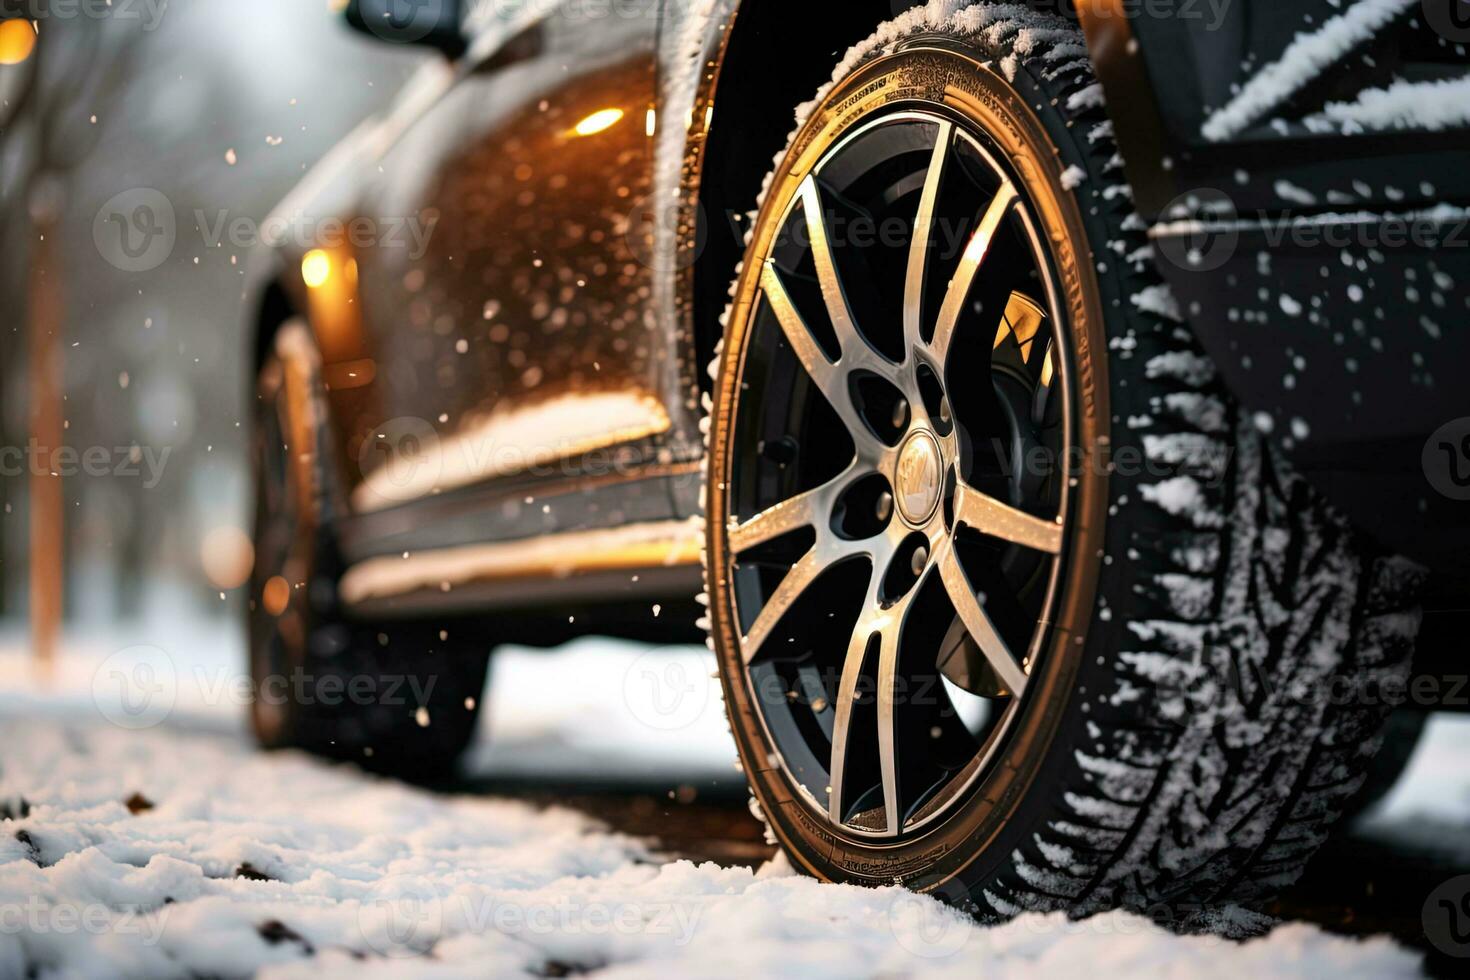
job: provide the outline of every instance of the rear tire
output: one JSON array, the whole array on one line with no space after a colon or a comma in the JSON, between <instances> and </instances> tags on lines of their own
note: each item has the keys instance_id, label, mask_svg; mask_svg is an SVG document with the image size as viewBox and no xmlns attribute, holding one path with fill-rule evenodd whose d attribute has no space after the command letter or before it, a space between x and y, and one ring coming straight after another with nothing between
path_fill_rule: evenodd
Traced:
<instances>
[{"instance_id":1,"label":"rear tire","mask_svg":"<svg viewBox=\"0 0 1470 980\"><path fill-rule=\"evenodd\" d=\"M1209 922L1208 908L1263 899L1295 879L1359 787L1378 744L1384 714L1372 686L1406 673L1418 624L1419 570L1372 549L1289 468L1222 386L1159 277L1126 184L1080 33L1063 19L977 5L940 24L918 9L881 29L819 101L769 183L725 332L711 420L706 571L711 626L734 736L756 800L797 869L831 881L911 885L996 919L1032 910L1132 908L1185 928ZM747 645L783 581L764 554L762 576L751 576L740 556L765 537L744 498L782 483L752 461L748 430L776 443L764 403L803 381L765 381L783 347L754 339L772 323L767 260L791 245L781 231L808 177L825 165L850 176L853 135L886 115L919 112L950 120L1007 160L1059 286L1050 329L1066 377L1080 463L1060 520L1066 526L1057 599L1044 619L1013 721L979 749L980 773L935 815L903 786L904 746L924 743L902 732L894 679L923 683L908 651L874 675L878 706L863 717L891 717L895 735L874 737L865 814L831 803L833 775L821 742L854 731L842 684L817 685L805 667L837 662L863 680L880 655L823 619L813 624L798 600L780 621L776 668L755 676L770 655ZM925 177L896 156L880 174L894 191L914 215ZM779 466L801 471L803 451L832 444L809 419L791 433ZM955 334L988 351L998 315L982 322L964 312ZM948 390L988 389L998 378L964 372L948 362ZM861 330L867 282L845 285L861 333L894 318L876 313ZM825 536L826 515L790 517L785 531ZM985 477L972 446L957 465L962 481ZM798 290L797 260L775 267ZM846 372L847 339L838 336L844 356L820 371ZM942 634L945 623L914 622L920 633ZM1023 501L1022 509L1048 520L1053 510ZM927 679L951 675L929 658ZM823 308L812 285L804 313ZM1017 531L993 527L1002 549ZM837 207L858 214L865 204L843 199ZM897 488L903 472L876 471Z\"/></svg>"},{"instance_id":2,"label":"rear tire","mask_svg":"<svg viewBox=\"0 0 1470 980\"><path fill-rule=\"evenodd\" d=\"M489 648L429 624L413 622L371 623L349 619L341 612L336 594L341 565L329 531L336 501L333 471L323 450L327 417L317 355L306 326L294 320L280 327L259 377L254 447L257 506L255 530L256 565L252 576L249 627L253 728L262 746L273 749L298 748L329 758L352 761L370 769L418 781L448 776L474 736L487 673Z\"/></svg>"}]
</instances>

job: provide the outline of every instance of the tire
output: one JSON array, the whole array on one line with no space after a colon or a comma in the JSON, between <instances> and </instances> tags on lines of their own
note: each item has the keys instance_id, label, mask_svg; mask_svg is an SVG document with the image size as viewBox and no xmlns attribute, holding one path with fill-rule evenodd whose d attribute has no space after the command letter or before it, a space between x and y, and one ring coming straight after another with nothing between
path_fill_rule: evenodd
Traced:
<instances>
[{"instance_id":1,"label":"tire","mask_svg":"<svg viewBox=\"0 0 1470 980\"><path fill-rule=\"evenodd\" d=\"M1070 22L1008 6L977 5L941 22L921 8L887 25L852 53L799 129L768 185L727 317L711 414L705 564L710 626L735 741L757 805L797 869L826 880L874 885L901 883L997 920L1030 911L1130 908L1185 928L1215 921L1208 909L1264 899L1296 878L1362 782L1383 725L1382 698L1342 696L1406 672L1418 623L1419 570L1373 550L1292 471L1222 387L1153 267L1080 34ZM966 418L1001 404L998 359L1013 337L973 314L961 304L935 398L910 378L939 347L928 298L898 304L923 314L896 367L873 354L893 315L844 331L830 296L843 295L856 325L891 260L864 256L862 243L832 242L830 267L868 270L825 291L818 250L783 231L819 201L825 218L880 215L871 199L919 211L927 152L870 150L884 128L945 123L969 142L989 148L995 173L1018 189L1013 239L1032 249L1061 399L1068 464L1034 500L1020 493L970 523L987 460ZM876 372L908 394L890 452L878 446L890 495L916 502L912 535L931 535L919 581L898 599L909 554L882 542L898 518L878 491L880 530L843 531L851 513L873 507L832 474L832 422L843 423L859 460L878 429L857 373ZM1001 602L1041 610L1019 636L1033 655L1005 663L969 622L1003 633ZM986 656L960 693L939 651L951 651L953 621ZM975 586L977 576L1007 588L1011 557L1030 546L1052 570L1011 595ZM978 690L992 720L970 731L976 755L934 762L964 740L949 721ZM940 442L941 506L926 519L933 483L927 461L903 463L922 425ZM787 606L808 555L842 555ZM1059 548L1034 522L1055 515L1063 530ZM958 369L952 356L968 351L991 375ZM947 416L963 431L956 451L940 429ZM881 176L897 191L862 196ZM949 586L957 560L969 593ZM854 330L868 342L847 365ZM934 742L903 729L918 718ZM766 607L786 608L772 627Z\"/></svg>"},{"instance_id":2,"label":"tire","mask_svg":"<svg viewBox=\"0 0 1470 980\"><path fill-rule=\"evenodd\" d=\"M305 324L293 320L281 326L259 376L253 449L256 490L255 553L249 620L249 644L252 685L251 723L259 742L268 749L299 748L324 757L352 761L372 770L420 781L448 776L474 736L488 667L488 651L469 637L453 636L430 624L411 622L375 623L350 620L339 609L336 592L341 565L329 531L337 503L335 475L323 448L327 418L318 357Z\"/></svg>"}]
</instances>

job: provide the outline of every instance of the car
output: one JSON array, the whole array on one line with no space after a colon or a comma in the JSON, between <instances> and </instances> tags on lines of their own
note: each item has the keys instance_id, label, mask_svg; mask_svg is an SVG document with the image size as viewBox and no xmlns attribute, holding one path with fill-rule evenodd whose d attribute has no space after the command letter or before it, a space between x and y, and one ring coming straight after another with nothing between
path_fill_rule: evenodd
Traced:
<instances>
[{"instance_id":1,"label":"car","mask_svg":"<svg viewBox=\"0 0 1470 980\"><path fill-rule=\"evenodd\" d=\"M506 642L552 645L588 633L711 646L752 803L797 870L831 881L909 886L995 920L1030 910L1134 908L1189 929L1223 903L1260 901L1294 879L1336 822L1389 779L1371 769L1391 707L1445 707L1470 601L1470 334L1468 34L1454 4L1323 0L1221 4L894 2L795 5L763 0L352 1L345 18L368 42L434 49L394 104L319 162L267 223L274 237L251 264L247 358L257 380L254 443L257 501L250 641L258 737L419 779L446 773L471 739L491 649ZM1423 711L1395 714L1394 765L1412 745Z\"/></svg>"}]
</instances>

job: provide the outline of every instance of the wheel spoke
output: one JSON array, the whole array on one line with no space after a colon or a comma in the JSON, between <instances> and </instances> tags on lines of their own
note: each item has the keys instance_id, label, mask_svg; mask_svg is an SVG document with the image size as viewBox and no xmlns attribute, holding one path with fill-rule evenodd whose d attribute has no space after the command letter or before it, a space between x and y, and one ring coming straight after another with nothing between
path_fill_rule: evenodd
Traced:
<instances>
[{"instance_id":1,"label":"wheel spoke","mask_svg":"<svg viewBox=\"0 0 1470 980\"><path fill-rule=\"evenodd\" d=\"M843 823L848 802L845 797L846 762L852 736L852 714L869 646L874 636L880 637L877 689L877 729L885 818L885 833L897 834L899 823L899 808L894 717L897 663L900 635L912 600L908 597L885 609L878 601L878 590L886 563L875 562L863 611L851 636L840 679L829 769L829 816L837 824Z\"/></svg>"},{"instance_id":2,"label":"wheel spoke","mask_svg":"<svg viewBox=\"0 0 1470 980\"><path fill-rule=\"evenodd\" d=\"M1035 392L1031 409L1031 424L1039 429L1046 424L1048 412L1053 394L1053 385L1056 373L1055 366L1054 338L1048 333L1037 338L1027 366L1028 370L1035 383Z\"/></svg>"},{"instance_id":3,"label":"wheel spoke","mask_svg":"<svg viewBox=\"0 0 1470 980\"><path fill-rule=\"evenodd\" d=\"M803 527L811 526L816 529L820 539L835 504L838 493L858 473L855 463L837 477L813 489L803 492L770 507L743 523L732 524L728 531L728 541L731 554L737 555Z\"/></svg>"},{"instance_id":4,"label":"wheel spoke","mask_svg":"<svg viewBox=\"0 0 1470 980\"><path fill-rule=\"evenodd\" d=\"M762 288L782 329L784 336L812 380L835 407L840 407L839 403L846 400L840 384L840 373L834 364L829 361L794 305L772 261L767 259L762 276Z\"/></svg>"},{"instance_id":5,"label":"wheel spoke","mask_svg":"<svg viewBox=\"0 0 1470 980\"><path fill-rule=\"evenodd\" d=\"M817 549L813 548L794 564L767 600L741 643L743 659L748 665L761 650L772 632L795 602L816 579L824 567Z\"/></svg>"},{"instance_id":6,"label":"wheel spoke","mask_svg":"<svg viewBox=\"0 0 1470 980\"><path fill-rule=\"evenodd\" d=\"M877 682L878 702L877 721L886 832L891 835L898 834L900 821L895 726L895 703L897 664L901 631L910 602L906 602L890 610L891 615L882 632L879 660L879 674Z\"/></svg>"},{"instance_id":7,"label":"wheel spoke","mask_svg":"<svg viewBox=\"0 0 1470 980\"><path fill-rule=\"evenodd\" d=\"M1013 696L1018 697L1024 692L1027 678L982 606L961 565L952 543L945 546L938 560L941 577L958 615L986 658Z\"/></svg>"},{"instance_id":8,"label":"wheel spoke","mask_svg":"<svg viewBox=\"0 0 1470 980\"><path fill-rule=\"evenodd\" d=\"M1016 199L1015 188L1007 181L1000 188L988 207L976 231L972 237L949 285L939 316L931 346L936 362L945 366L953 334L975 281L976 276L990 249L994 236Z\"/></svg>"},{"instance_id":9,"label":"wheel spoke","mask_svg":"<svg viewBox=\"0 0 1470 980\"><path fill-rule=\"evenodd\" d=\"M791 499L798 502L808 498L819 502L812 505L810 525L815 529L815 543L791 568L764 604L751 627L741 641L743 659L748 665L758 655L773 631L800 596L826 571L838 563L867 554L876 569L886 568L894 546L885 535L863 540L851 540L839 537L821 516L859 466L855 461L845 473L815 490ZM745 525L757 524L742 547L754 547L750 541L768 529L782 526L781 505L777 505ZM872 593L870 604L876 606L876 593ZM877 588L875 574L870 590ZM797 503L798 512L808 504ZM763 519L766 514L771 514L769 521ZM803 526L794 522L790 528Z\"/></svg>"},{"instance_id":10,"label":"wheel spoke","mask_svg":"<svg viewBox=\"0 0 1470 980\"><path fill-rule=\"evenodd\" d=\"M921 342L921 325L935 207L944 176L952 139L953 128L951 122L943 121L940 125L916 218L909 255L904 306L904 327L906 340L911 349Z\"/></svg>"},{"instance_id":11,"label":"wheel spoke","mask_svg":"<svg viewBox=\"0 0 1470 980\"><path fill-rule=\"evenodd\" d=\"M854 629L844 661L837 698L829 766L829 816L837 825L844 822L846 804L844 786L846 775L846 762L851 736L851 720L867 649L873 633L874 624L865 614Z\"/></svg>"},{"instance_id":12,"label":"wheel spoke","mask_svg":"<svg viewBox=\"0 0 1470 980\"><path fill-rule=\"evenodd\" d=\"M801 192L817 276L832 325L842 348L842 358L849 358L853 352L850 348L858 336L836 266L819 187L814 176L810 176L802 183Z\"/></svg>"},{"instance_id":13,"label":"wheel spoke","mask_svg":"<svg viewBox=\"0 0 1470 980\"><path fill-rule=\"evenodd\" d=\"M791 300L773 263L767 260L763 274L763 289L787 340L816 386L836 413L851 437L859 454L871 459L883 452L884 447L860 416L845 383L847 364L839 366L828 360ZM865 358L866 363L888 363L880 358ZM844 340L844 352L856 346ZM866 342L856 338L855 343L866 349Z\"/></svg>"},{"instance_id":14,"label":"wheel spoke","mask_svg":"<svg viewBox=\"0 0 1470 980\"><path fill-rule=\"evenodd\" d=\"M1035 550L1055 555L1061 552L1063 527L1059 521L1037 518L987 495L960 481L956 488L954 504L956 522L964 524L983 534Z\"/></svg>"},{"instance_id":15,"label":"wheel spoke","mask_svg":"<svg viewBox=\"0 0 1470 980\"><path fill-rule=\"evenodd\" d=\"M859 330L852 314L849 300L838 271L822 199L823 192L815 176L808 176L800 188L816 272L824 302L840 348L839 362L847 372L862 368L892 379L896 376L896 365L881 354Z\"/></svg>"}]
</instances>

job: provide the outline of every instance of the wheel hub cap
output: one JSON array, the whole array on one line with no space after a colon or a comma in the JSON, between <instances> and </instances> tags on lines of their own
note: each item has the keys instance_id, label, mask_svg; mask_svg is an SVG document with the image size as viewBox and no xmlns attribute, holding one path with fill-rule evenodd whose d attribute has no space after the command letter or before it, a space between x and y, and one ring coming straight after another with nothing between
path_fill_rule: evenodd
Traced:
<instances>
[{"instance_id":1,"label":"wheel hub cap","mask_svg":"<svg viewBox=\"0 0 1470 980\"><path fill-rule=\"evenodd\" d=\"M928 431L917 431L909 437L899 454L894 482L901 515L909 525L919 527L927 523L934 513L939 502L943 479L943 460L938 441Z\"/></svg>"}]
</instances>

